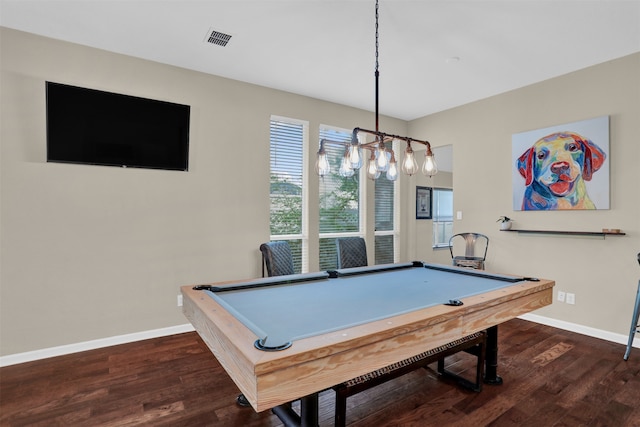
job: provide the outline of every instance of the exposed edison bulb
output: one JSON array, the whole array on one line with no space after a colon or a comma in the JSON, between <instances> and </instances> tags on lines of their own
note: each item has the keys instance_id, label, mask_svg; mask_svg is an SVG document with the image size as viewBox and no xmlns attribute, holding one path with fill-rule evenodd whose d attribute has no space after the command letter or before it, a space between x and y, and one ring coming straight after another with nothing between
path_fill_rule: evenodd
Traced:
<instances>
[{"instance_id":1,"label":"exposed edison bulb","mask_svg":"<svg viewBox=\"0 0 640 427\"><path fill-rule=\"evenodd\" d=\"M410 145L407 145L402 163L402 169L404 173L410 176L414 174L418 171L418 165L413 151Z\"/></svg>"},{"instance_id":2,"label":"exposed edison bulb","mask_svg":"<svg viewBox=\"0 0 640 427\"><path fill-rule=\"evenodd\" d=\"M425 161L422 168L422 173L425 175L430 177L434 175L438 172L437 165L434 158L433 154L430 149L427 149L425 157Z\"/></svg>"},{"instance_id":3,"label":"exposed edison bulb","mask_svg":"<svg viewBox=\"0 0 640 427\"><path fill-rule=\"evenodd\" d=\"M388 170L389 164L390 153L387 152L383 143L381 141L376 151L376 166L377 170L381 172L385 172Z\"/></svg>"},{"instance_id":4,"label":"exposed edison bulb","mask_svg":"<svg viewBox=\"0 0 640 427\"><path fill-rule=\"evenodd\" d=\"M351 144L349 147L349 159L351 164L351 168L355 170L360 169L362 166L362 155L361 150L357 144Z\"/></svg>"},{"instance_id":5,"label":"exposed edison bulb","mask_svg":"<svg viewBox=\"0 0 640 427\"><path fill-rule=\"evenodd\" d=\"M330 165L325 151L321 148L322 149L318 152L316 164L316 172L320 177L324 177L330 173Z\"/></svg>"},{"instance_id":6,"label":"exposed edison bulb","mask_svg":"<svg viewBox=\"0 0 640 427\"><path fill-rule=\"evenodd\" d=\"M367 176L368 178L373 180L377 179L380 175L380 171L377 168L376 164L376 160L374 156L371 156L373 157L369 160L367 172Z\"/></svg>"},{"instance_id":7,"label":"exposed edison bulb","mask_svg":"<svg viewBox=\"0 0 640 427\"><path fill-rule=\"evenodd\" d=\"M349 148L347 148L344 155L342 159L341 164L339 171L339 175L343 177L349 177L353 176L355 172L351 165L350 156L350 152Z\"/></svg>"},{"instance_id":8,"label":"exposed edison bulb","mask_svg":"<svg viewBox=\"0 0 640 427\"><path fill-rule=\"evenodd\" d=\"M389 164L388 171L387 169L386 176L387 180L394 181L398 178L398 172L397 163L392 157L392 159Z\"/></svg>"}]
</instances>

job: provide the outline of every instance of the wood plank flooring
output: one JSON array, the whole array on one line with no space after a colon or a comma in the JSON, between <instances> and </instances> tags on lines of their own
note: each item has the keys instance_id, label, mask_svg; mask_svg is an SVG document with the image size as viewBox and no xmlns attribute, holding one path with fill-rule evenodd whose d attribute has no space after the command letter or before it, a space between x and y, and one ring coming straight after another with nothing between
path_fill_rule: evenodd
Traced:
<instances>
[{"instance_id":1,"label":"wood plank flooring","mask_svg":"<svg viewBox=\"0 0 640 427\"><path fill-rule=\"evenodd\" d=\"M631 426L640 427L640 349L633 349L629 361L623 361L624 346L518 319L500 325L499 342L499 372L505 383L498 386L485 385L481 393L469 392L438 378L435 369L419 370L348 399L347 424L353 427L411 426ZM237 388L195 332L149 340L0 368L0 426L221 426L242 427L283 425L270 411L259 413L236 405ZM320 426L333 425L333 391L324 391L320 397ZM473 372L473 360L465 353L451 358L452 370Z\"/></svg>"}]
</instances>

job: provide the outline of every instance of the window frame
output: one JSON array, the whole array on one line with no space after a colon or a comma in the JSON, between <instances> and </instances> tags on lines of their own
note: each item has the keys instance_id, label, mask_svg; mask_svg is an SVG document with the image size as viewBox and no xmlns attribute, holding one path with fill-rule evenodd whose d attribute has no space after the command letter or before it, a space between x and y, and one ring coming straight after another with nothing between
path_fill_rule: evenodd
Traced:
<instances>
[{"instance_id":1,"label":"window frame","mask_svg":"<svg viewBox=\"0 0 640 427\"><path fill-rule=\"evenodd\" d=\"M366 205L366 179L365 168L364 166L355 172L358 176L358 231L336 232L321 232L320 219L318 219L318 261L320 266L322 262L323 256L321 249L320 241L324 239L333 239L341 237L361 237L366 239L366 214L367 210ZM331 131L343 133L350 136L353 131L339 127L325 124L318 125L318 149L322 138L323 131ZM322 177L318 183L318 208L320 209ZM332 175L339 173L332 169L330 173ZM329 147L325 146L325 149Z\"/></svg>"},{"instance_id":2,"label":"window frame","mask_svg":"<svg viewBox=\"0 0 640 427\"><path fill-rule=\"evenodd\" d=\"M449 248L449 238L453 235L453 231L452 231L447 239L441 243L435 243L441 239L437 239L438 234L438 225L442 223L445 228L447 223L451 223L451 230L453 230L453 192L453 188L437 187L432 187L432 231L433 235L432 242L432 248L436 249L443 248ZM452 215L450 221L439 221L438 208L434 205L439 202L439 197L435 192L451 192L451 205ZM446 231L443 237L447 236Z\"/></svg>"},{"instance_id":3,"label":"window frame","mask_svg":"<svg viewBox=\"0 0 640 427\"><path fill-rule=\"evenodd\" d=\"M392 200L393 208L392 207L393 215L392 230L378 230L375 226L374 233L374 243L377 237L388 236L393 236L393 262L396 263L399 261L399 253L400 219L400 210L399 208L400 204L399 185L400 179L392 181L393 189L393 196ZM392 149L396 152L398 152L398 143L394 140L392 143ZM376 185L378 181L382 179L387 180L383 175L373 184ZM376 205L375 194L375 187L374 190L374 210ZM374 259L377 259L377 255L374 251ZM376 221L375 217L373 221ZM375 251L375 244L374 249Z\"/></svg>"},{"instance_id":4,"label":"window frame","mask_svg":"<svg viewBox=\"0 0 640 427\"><path fill-rule=\"evenodd\" d=\"M271 235L271 219L269 220L270 241L280 241L301 240L301 260L300 258L301 273L305 273L309 272L309 193L308 189L309 185L309 121L275 115L271 115L269 123L269 135L270 139L269 144L269 183L271 183L271 157L272 153L271 140L271 127L273 122L279 122L294 125L298 125L302 126L302 162L301 209L301 234L285 234ZM271 189L269 192L269 211L271 216Z\"/></svg>"}]
</instances>

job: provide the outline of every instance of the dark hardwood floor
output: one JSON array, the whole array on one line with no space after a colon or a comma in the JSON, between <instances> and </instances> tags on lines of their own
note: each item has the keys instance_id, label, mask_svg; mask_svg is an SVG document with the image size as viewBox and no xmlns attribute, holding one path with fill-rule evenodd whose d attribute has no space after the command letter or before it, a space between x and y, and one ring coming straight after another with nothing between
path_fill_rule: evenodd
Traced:
<instances>
[{"instance_id":1,"label":"dark hardwood floor","mask_svg":"<svg viewBox=\"0 0 640 427\"><path fill-rule=\"evenodd\" d=\"M640 349L634 349L628 362L623 361L624 346L521 320L515 319L500 326L499 350L500 356L499 374L504 378L504 384L497 386L485 385L481 393L469 392L438 378L434 370L419 370L350 398L348 402L347 424L354 427L407 426L640 426ZM257 414L253 409L236 406L235 400L238 390L196 333L187 333L0 368L0 426L280 426L280 421L269 411ZM333 391L324 391L320 397L320 426L333 425ZM473 370L473 361L469 355L459 355L452 358L453 369L458 371Z\"/></svg>"}]
</instances>

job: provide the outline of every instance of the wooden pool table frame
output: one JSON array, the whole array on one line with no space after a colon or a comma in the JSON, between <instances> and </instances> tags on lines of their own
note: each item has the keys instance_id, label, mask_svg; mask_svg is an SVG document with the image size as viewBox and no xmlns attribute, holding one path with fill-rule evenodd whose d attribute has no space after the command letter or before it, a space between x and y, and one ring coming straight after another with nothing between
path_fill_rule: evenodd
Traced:
<instances>
[{"instance_id":1,"label":"wooden pool table frame","mask_svg":"<svg viewBox=\"0 0 640 427\"><path fill-rule=\"evenodd\" d=\"M259 412L311 395L340 383L469 335L492 327L523 314L551 304L554 281L541 279L537 281L523 281L503 288L462 299L464 306L439 305L336 331L295 341L292 347L283 351L267 352L256 349L254 343L258 337L205 292L193 289L192 285L182 287L183 312L254 409ZM493 360L497 365L497 352ZM220 287L226 284L216 283Z\"/></svg>"}]
</instances>

